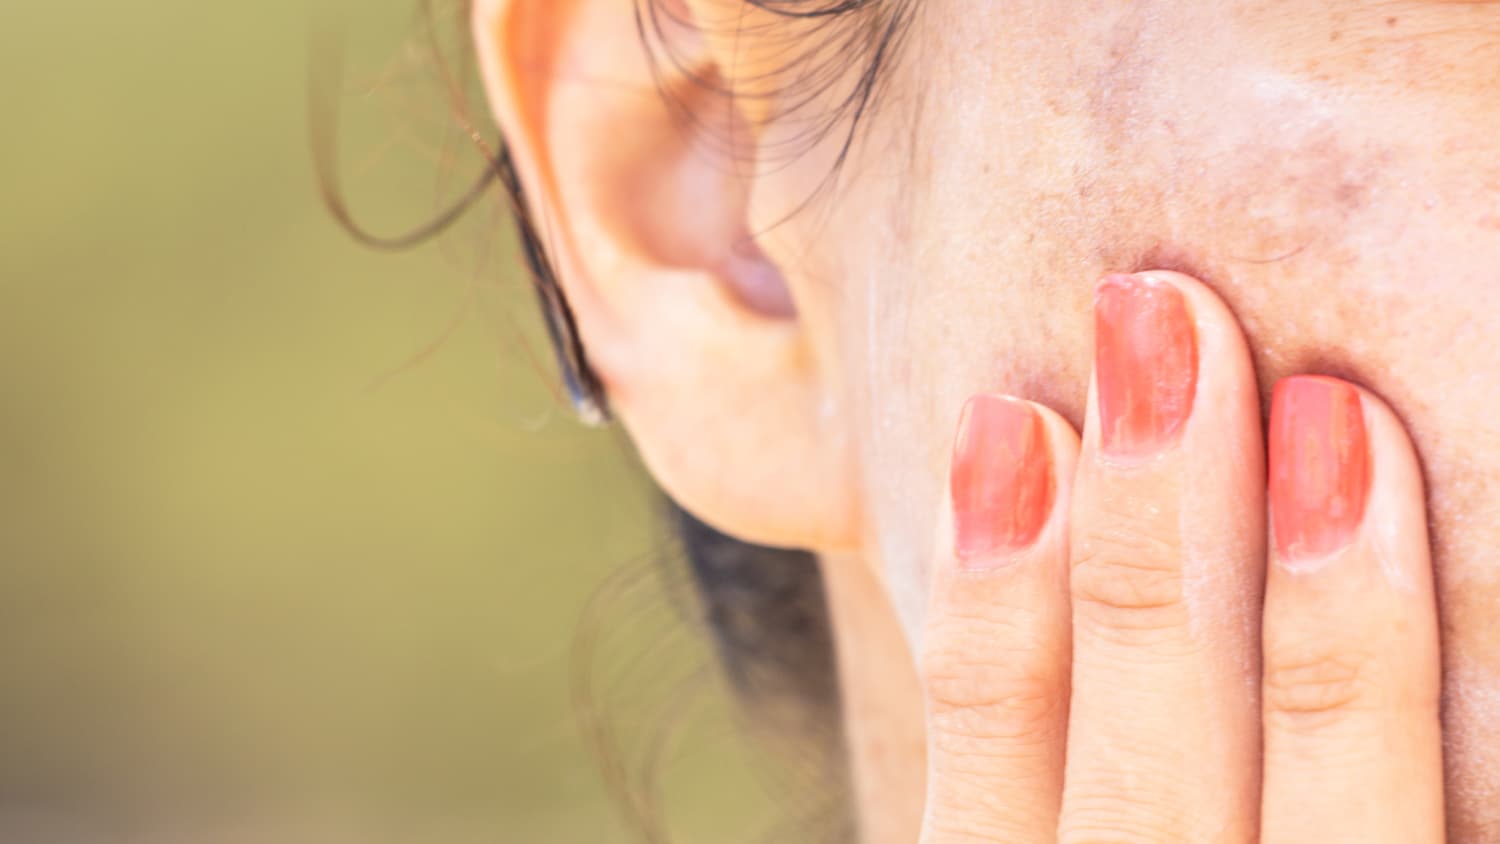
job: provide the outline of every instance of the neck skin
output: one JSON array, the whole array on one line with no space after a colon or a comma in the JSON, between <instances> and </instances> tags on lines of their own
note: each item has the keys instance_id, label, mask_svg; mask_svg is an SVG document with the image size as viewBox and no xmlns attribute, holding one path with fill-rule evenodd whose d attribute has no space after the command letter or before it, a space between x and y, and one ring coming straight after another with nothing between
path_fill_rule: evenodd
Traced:
<instances>
[{"instance_id":1,"label":"neck skin","mask_svg":"<svg viewBox=\"0 0 1500 844\"><path fill-rule=\"evenodd\" d=\"M854 557L824 556L821 560L837 651L848 750L853 777L855 804L863 844L908 844L918 839L925 792L925 745L924 716L914 664L905 637L874 567Z\"/></svg>"}]
</instances>

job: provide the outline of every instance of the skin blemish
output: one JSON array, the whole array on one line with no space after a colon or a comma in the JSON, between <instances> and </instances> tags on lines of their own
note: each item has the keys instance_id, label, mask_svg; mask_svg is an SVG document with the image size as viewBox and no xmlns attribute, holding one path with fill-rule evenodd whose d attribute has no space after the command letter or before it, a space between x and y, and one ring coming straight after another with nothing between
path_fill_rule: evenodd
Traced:
<instances>
[{"instance_id":1,"label":"skin blemish","mask_svg":"<svg viewBox=\"0 0 1500 844\"><path fill-rule=\"evenodd\" d=\"M1369 384L1371 376L1375 374L1370 367L1361 365L1348 355L1333 348L1310 348L1288 358L1288 369L1296 373L1327 375L1357 384Z\"/></svg>"},{"instance_id":2,"label":"skin blemish","mask_svg":"<svg viewBox=\"0 0 1500 844\"><path fill-rule=\"evenodd\" d=\"M1118 150L1129 146L1132 138L1139 130L1144 110L1141 96L1148 80L1151 60L1149 50L1143 49L1141 43L1141 21L1127 16L1114 25L1107 54L1102 65L1082 72L1089 75L1079 80L1087 94L1088 108L1094 123L1104 130L1098 135L1108 150Z\"/></svg>"}]
</instances>

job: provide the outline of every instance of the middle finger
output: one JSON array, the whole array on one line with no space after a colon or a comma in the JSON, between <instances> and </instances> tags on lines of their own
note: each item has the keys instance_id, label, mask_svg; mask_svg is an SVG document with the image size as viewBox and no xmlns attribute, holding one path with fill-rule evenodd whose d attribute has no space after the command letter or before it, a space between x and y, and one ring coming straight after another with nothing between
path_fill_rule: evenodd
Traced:
<instances>
[{"instance_id":1,"label":"middle finger","mask_svg":"<svg viewBox=\"0 0 1500 844\"><path fill-rule=\"evenodd\" d=\"M1242 334L1225 305L1201 283L1177 273L1156 272L1105 278L1096 292L1096 359L1071 518L1074 663L1061 840L1253 841L1259 812L1259 615L1265 555L1264 463L1256 383Z\"/></svg>"}]
</instances>

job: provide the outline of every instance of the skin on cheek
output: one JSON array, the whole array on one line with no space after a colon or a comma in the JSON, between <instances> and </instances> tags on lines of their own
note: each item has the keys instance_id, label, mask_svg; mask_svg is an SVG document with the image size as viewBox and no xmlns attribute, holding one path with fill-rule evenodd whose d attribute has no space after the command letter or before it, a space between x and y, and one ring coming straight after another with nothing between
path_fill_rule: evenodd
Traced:
<instances>
[{"instance_id":1,"label":"skin on cheek","mask_svg":"<svg viewBox=\"0 0 1500 844\"><path fill-rule=\"evenodd\" d=\"M867 512L872 513L869 548L877 549L877 559L867 561L881 570L889 595L913 649L919 649L928 594L927 581L936 527L937 502L941 499L941 487L923 464L943 460L932 447L933 439L921 422L921 401L909 354L903 354L911 340L902 321L891 318L899 309L883 305L885 301L907 299L889 279L873 275L866 289L860 329L855 331L865 370L861 385L863 464L866 469Z\"/></svg>"},{"instance_id":2,"label":"skin on cheek","mask_svg":"<svg viewBox=\"0 0 1500 844\"><path fill-rule=\"evenodd\" d=\"M1500 817L1494 817L1492 808L1500 802L1500 725L1500 675L1495 662L1445 657L1444 749L1448 771L1448 798L1454 810L1451 822L1457 840L1490 840L1481 836L1494 834L1500 827Z\"/></svg>"}]
</instances>

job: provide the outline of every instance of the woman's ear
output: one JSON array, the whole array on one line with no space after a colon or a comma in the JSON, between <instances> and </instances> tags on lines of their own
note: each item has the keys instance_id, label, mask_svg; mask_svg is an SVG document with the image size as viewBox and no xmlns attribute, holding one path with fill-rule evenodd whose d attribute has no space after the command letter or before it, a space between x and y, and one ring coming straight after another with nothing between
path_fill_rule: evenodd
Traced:
<instances>
[{"instance_id":1,"label":"woman's ear","mask_svg":"<svg viewBox=\"0 0 1500 844\"><path fill-rule=\"evenodd\" d=\"M475 0L473 26L487 93L580 329L590 362L654 475L679 503L726 532L757 543L827 550L851 548L857 533L850 443L839 432L838 402L781 272L758 247L749 219L758 118L721 89L729 87L715 54L724 42L692 32L690 18L718 0L670 0L683 39L652 71L630 0Z\"/></svg>"}]
</instances>

